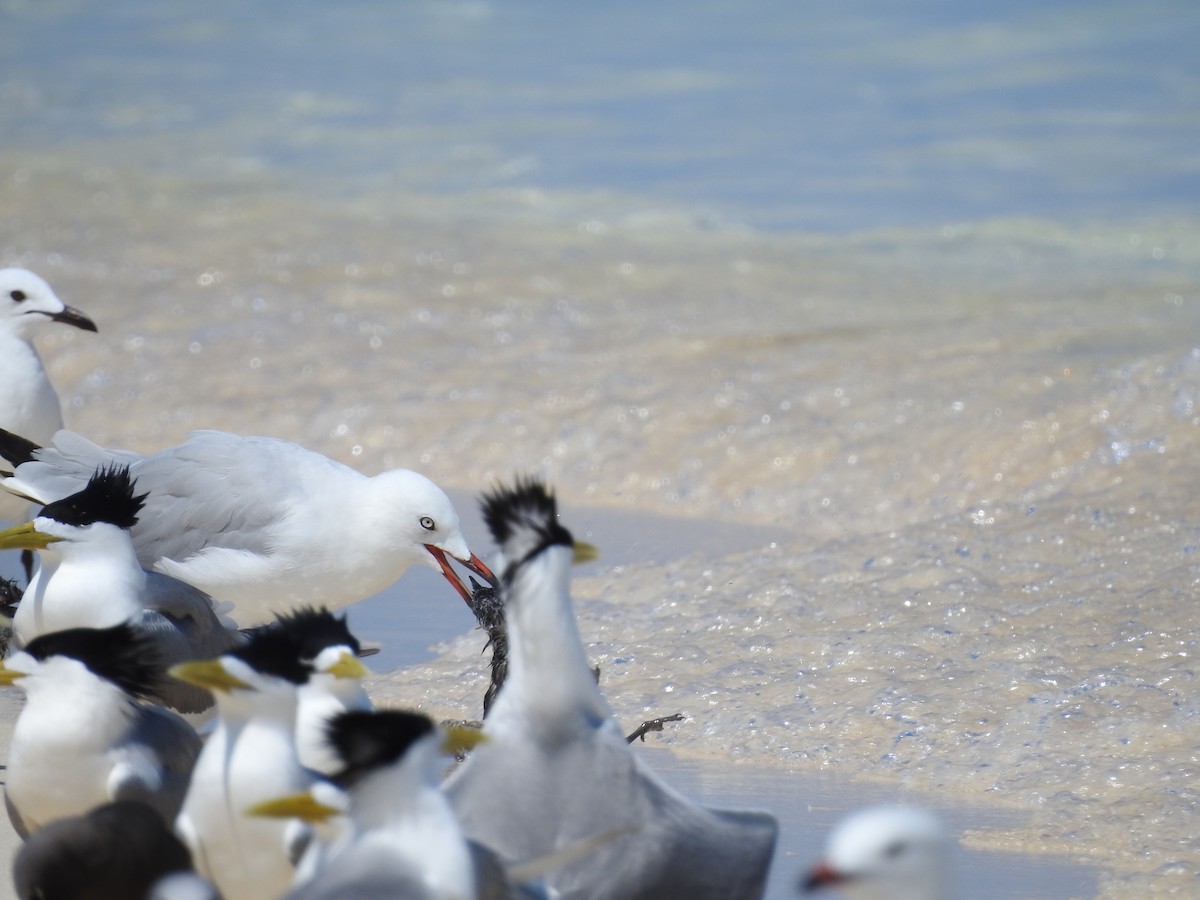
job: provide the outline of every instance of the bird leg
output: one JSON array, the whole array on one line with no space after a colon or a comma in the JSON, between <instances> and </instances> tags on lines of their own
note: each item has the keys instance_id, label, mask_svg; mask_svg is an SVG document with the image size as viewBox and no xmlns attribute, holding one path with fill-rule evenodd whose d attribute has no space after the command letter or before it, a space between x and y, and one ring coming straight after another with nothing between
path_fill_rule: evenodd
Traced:
<instances>
[{"instance_id":1,"label":"bird leg","mask_svg":"<svg viewBox=\"0 0 1200 900\"><path fill-rule=\"evenodd\" d=\"M478 582L473 576L469 576L472 593L471 605L479 626L488 634L488 641L484 648L485 653L490 647L492 651L491 668L491 678L483 700L483 716L486 717L507 675L508 655L508 637L505 622L503 603L495 587ZM664 723L682 721L685 717L681 714L674 714L645 721L626 738L627 744L638 740L645 741L645 735L650 732L662 732ZM596 666L591 670L598 684L600 679L600 666Z\"/></svg>"}]
</instances>

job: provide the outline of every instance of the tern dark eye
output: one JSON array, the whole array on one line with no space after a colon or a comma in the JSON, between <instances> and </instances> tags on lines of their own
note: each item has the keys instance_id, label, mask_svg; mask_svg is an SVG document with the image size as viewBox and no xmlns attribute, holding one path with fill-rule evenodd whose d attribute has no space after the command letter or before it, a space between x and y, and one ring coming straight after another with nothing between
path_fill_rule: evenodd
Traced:
<instances>
[{"instance_id":1,"label":"tern dark eye","mask_svg":"<svg viewBox=\"0 0 1200 900\"><path fill-rule=\"evenodd\" d=\"M420 517L419 523L424 530L431 531L435 530L436 525L433 519L427 516Z\"/></svg>"},{"instance_id":2,"label":"tern dark eye","mask_svg":"<svg viewBox=\"0 0 1200 900\"><path fill-rule=\"evenodd\" d=\"M9 295L12 300L19 303L27 299L27 296L25 292L18 289L13 289Z\"/></svg>"},{"instance_id":3,"label":"tern dark eye","mask_svg":"<svg viewBox=\"0 0 1200 900\"><path fill-rule=\"evenodd\" d=\"M907 848L907 844L903 842L894 842L887 846L885 850L885 856L888 858L895 858L903 854Z\"/></svg>"}]
</instances>

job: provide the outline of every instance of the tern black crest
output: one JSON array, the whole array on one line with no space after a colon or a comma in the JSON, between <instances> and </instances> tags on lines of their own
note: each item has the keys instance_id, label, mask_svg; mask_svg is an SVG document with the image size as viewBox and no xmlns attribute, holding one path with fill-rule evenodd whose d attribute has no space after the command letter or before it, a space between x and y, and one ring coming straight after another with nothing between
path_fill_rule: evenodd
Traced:
<instances>
[{"instance_id":1,"label":"tern black crest","mask_svg":"<svg viewBox=\"0 0 1200 900\"><path fill-rule=\"evenodd\" d=\"M533 477L517 478L513 488L499 486L482 497L481 506L484 519L494 539L504 552L508 560L506 577L522 563L548 547L556 545L572 546L574 541L570 532L558 522L555 496L541 481Z\"/></svg>"},{"instance_id":2,"label":"tern black crest","mask_svg":"<svg viewBox=\"0 0 1200 900\"><path fill-rule=\"evenodd\" d=\"M96 675L113 683L135 697L145 697L153 693L161 685L165 667L153 638L127 623L105 629L77 628L48 633L35 638L23 648L25 652L42 662L52 656L67 656L78 660Z\"/></svg>"},{"instance_id":3,"label":"tern black crest","mask_svg":"<svg viewBox=\"0 0 1200 900\"><path fill-rule=\"evenodd\" d=\"M106 522L127 530L133 527L148 495L135 493L135 481L131 476L128 466L114 465L110 467L102 467L93 474L85 488L75 494L47 505L41 511L40 516L51 518L68 525L85 526L100 522Z\"/></svg>"},{"instance_id":4,"label":"tern black crest","mask_svg":"<svg viewBox=\"0 0 1200 900\"><path fill-rule=\"evenodd\" d=\"M348 788L372 772L400 760L414 743L433 732L433 721L421 714L398 710L379 710L375 711L349 711L336 715L327 725L327 738L342 764L342 769L331 777L342 788Z\"/></svg>"},{"instance_id":5,"label":"tern black crest","mask_svg":"<svg viewBox=\"0 0 1200 900\"><path fill-rule=\"evenodd\" d=\"M33 442L21 436L0 428L0 456L14 466L18 466L33 459L35 452L43 448Z\"/></svg>"},{"instance_id":6,"label":"tern black crest","mask_svg":"<svg viewBox=\"0 0 1200 900\"><path fill-rule=\"evenodd\" d=\"M348 628L346 616L336 616L326 607L316 608L306 605L291 613L277 615L277 620L268 627L283 631L296 646L301 660L311 663L326 648L337 646L346 646L357 656L361 651L360 643Z\"/></svg>"},{"instance_id":7,"label":"tern black crest","mask_svg":"<svg viewBox=\"0 0 1200 900\"><path fill-rule=\"evenodd\" d=\"M240 659L261 674L277 677L298 685L306 683L312 673L311 667L302 659L300 646L294 632L278 628L278 622L248 631L248 640L239 646L229 650L227 654Z\"/></svg>"}]
</instances>

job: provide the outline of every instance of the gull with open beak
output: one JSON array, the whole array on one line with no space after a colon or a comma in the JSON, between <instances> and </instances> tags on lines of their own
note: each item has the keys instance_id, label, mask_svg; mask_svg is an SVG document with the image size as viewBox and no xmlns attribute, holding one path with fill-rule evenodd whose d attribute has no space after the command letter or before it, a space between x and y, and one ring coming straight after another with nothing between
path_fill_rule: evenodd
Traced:
<instances>
[{"instance_id":1,"label":"gull with open beak","mask_svg":"<svg viewBox=\"0 0 1200 900\"><path fill-rule=\"evenodd\" d=\"M777 833L777 822L767 813L712 810L683 797L655 776L627 743L597 685L579 635L568 590L569 570L573 560L594 557L594 547L578 544L558 520L555 498L539 481L521 480L512 488L498 488L483 499L484 518L503 553L501 588L509 641L509 672L484 723L485 742L450 776L445 787L466 834L509 860L529 860L604 832L631 831L580 859L546 874L546 886L554 896L596 900L664 896L727 900L759 898L764 888Z\"/></svg>"},{"instance_id":2,"label":"gull with open beak","mask_svg":"<svg viewBox=\"0 0 1200 900\"><path fill-rule=\"evenodd\" d=\"M70 431L59 431L48 448L0 429L0 454L17 468L0 482L9 491L44 503L76 493L101 466L126 465L147 497L145 513L131 532L141 564L193 584L218 600L235 603L234 616L243 627L266 622L275 613L304 604L340 607L382 591L416 564L439 570L469 605L472 593L451 565L454 560L492 584L496 580L486 565L467 547L456 510L445 493L422 474L398 468L371 477L293 443L268 437L248 437L213 431L196 431L186 443L147 456L102 448Z\"/></svg>"},{"instance_id":3,"label":"gull with open beak","mask_svg":"<svg viewBox=\"0 0 1200 900\"><path fill-rule=\"evenodd\" d=\"M169 826L175 819L201 746L195 730L176 714L160 707L138 703L165 677L152 640L126 624L107 629L74 629L43 635L8 657L0 667L0 684L15 685L25 691L27 700L15 723L8 755L5 790L10 817L22 837L55 819L78 815L111 800L136 799L153 807Z\"/></svg>"}]
</instances>

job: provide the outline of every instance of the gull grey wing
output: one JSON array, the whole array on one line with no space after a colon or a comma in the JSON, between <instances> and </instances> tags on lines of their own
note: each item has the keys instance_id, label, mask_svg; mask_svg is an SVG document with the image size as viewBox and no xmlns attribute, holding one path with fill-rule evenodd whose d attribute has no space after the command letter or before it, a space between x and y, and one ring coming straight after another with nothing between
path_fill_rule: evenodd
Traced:
<instances>
[{"instance_id":1,"label":"gull grey wing","mask_svg":"<svg viewBox=\"0 0 1200 900\"><path fill-rule=\"evenodd\" d=\"M244 638L239 631L223 622L217 613L212 598L204 592L185 582L157 572L147 572L146 587L142 600L145 611L160 613L186 638L195 655L178 659L205 659L219 656L241 643ZM166 627L165 623L152 618L146 624L157 629Z\"/></svg>"},{"instance_id":2,"label":"gull grey wing","mask_svg":"<svg viewBox=\"0 0 1200 900\"><path fill-rule=\"evenodd\" d=\"M207 547L232 547L256 553L268 552L272 524L288 516L292 486L283 480L288 469L279 465L269 442L215 432L197 432L187 443L144 459L134 469L139 490L148 492L144 508L132 536L141 563L149 569L160 559L184 561Z\"/></svg>"}]
</instances>

